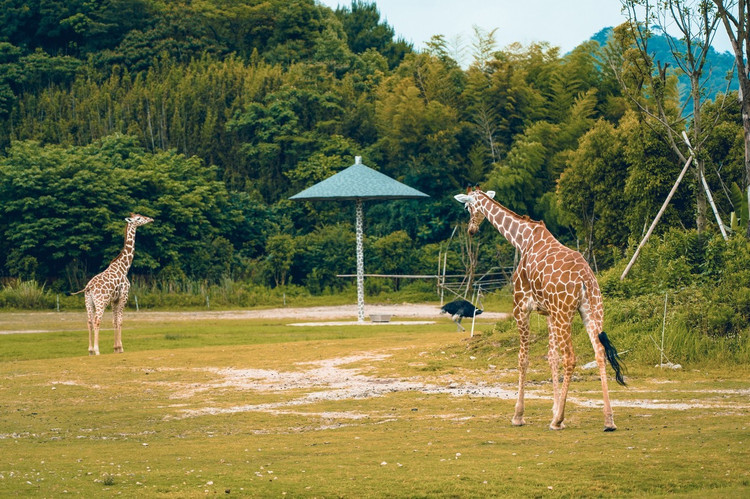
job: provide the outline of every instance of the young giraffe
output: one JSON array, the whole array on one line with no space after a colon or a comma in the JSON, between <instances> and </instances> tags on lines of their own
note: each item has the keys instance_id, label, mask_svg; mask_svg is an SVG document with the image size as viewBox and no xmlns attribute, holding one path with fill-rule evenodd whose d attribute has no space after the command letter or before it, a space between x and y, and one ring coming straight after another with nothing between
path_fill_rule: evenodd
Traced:
<instances>
[{"instance_id":1,"label":"young giraffe","mask_svg":"<svg viewBox=\"0 0 750 499\"><path fill-rule=\"evenodd\" d=\"M123 353L121 330L124 308L127 302L130 284L127 278L127 274L133 260L136 231L137 227L153 222L153 219L142 215L131 213L131 216L125 219L128 223L125 232L125 243L123 249L104 271L92 278L84 289L71 294L78 294L85 291L85 301L88 319L89 341L89 355L100 355L98 342L101 321L107 306L112 303L114 331L114 353Z\"/></svg>"},{"instance_id":2,"label":"young giraffe","mask_svg":"<svg viewBox=\"0 0 750 499\"><path fill-rule=\"evenodd\" d=\"M468 231L471 236L477 232L482 221L487 218L511 244L521 252L521 259L513 275L514 299L513 313L520 334L518 398L511 424L518 426L524 425L524 387L528 365L529 317L532 310L548 317L549 347L548 361L551 368L554 394L553 413L550 429L556 430L563 429L564 409L570 382L576 363L571 334L571 323L576 312L580 313L594 349L603 391L605 431L614 431L616 427L609 399L605 359L609 360L615 372L617 382L625 386L616 351L602 330L603 315L602 300L598 284L593 272L580 254L557 241L544 224L516 214L493 200L495 192L484 192L478 189L454 196L459 202L464 203L470 214ZM558 378L559 353L561 353L564 373L561 387Z\"/></svg>"}]
</instances>

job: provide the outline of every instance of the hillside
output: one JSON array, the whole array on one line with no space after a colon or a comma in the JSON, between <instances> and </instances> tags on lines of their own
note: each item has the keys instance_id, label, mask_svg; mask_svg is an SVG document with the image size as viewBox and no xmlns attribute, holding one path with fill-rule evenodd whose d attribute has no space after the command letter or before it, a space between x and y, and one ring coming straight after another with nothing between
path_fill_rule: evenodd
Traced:
<instances>
[{"instance_id":1,"label":"hillside","mask_svg":"<svg viewBox=\"0 0 750 499\"><path fill-rule=\"evenodd\" d=\"M707 60L705 80L706 95L712 96L729 91L737 92L739 85L736 76L732 76L730 81L726 75L734 72L734 55L729 52L718 52L711 46ZM685 95L689 92L690 84L688 78L680 72L666 36L662 34L654 34L649 40L649 48L654 60L669 63L673 72L678 75L681 94ZM602 45L606 44L612 34L613 28L607 26L594 35L591 39ZM692 111L692 104L684 111L688 116ZM679 50L684 50L684 42L678 45Z\"/></svg>"}]
</instances>

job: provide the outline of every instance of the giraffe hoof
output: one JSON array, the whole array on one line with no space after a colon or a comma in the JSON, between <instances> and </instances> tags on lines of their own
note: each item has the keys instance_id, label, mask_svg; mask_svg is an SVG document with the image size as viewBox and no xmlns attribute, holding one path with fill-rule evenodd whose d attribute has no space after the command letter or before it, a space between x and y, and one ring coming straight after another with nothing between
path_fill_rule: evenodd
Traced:
<instances>
[{"instance_id":1,"label":"giraffe hoof","mask_svg":"<svg viewBox=\"0 0 750 499\"><path fill-rule=\"evenodd\" d=\"M605 426L604 431L607 432L612 432L616 430L618 428L615 426Z\"/></svg>"},{"instance_id":2,"label":"giraffe hoof","mask_svg":"<svg viewBox=\"0 0 750 499\"><path fill-rule=\"evenodd\" d=\"M553 423L550 424L549 429L552 430L557 431L565 429L565 425L562 422L557 425L556 425Z\"/></svg>"},{"instance_id":3,"label":"giraffe hoof","mask_svg":"<svg viewBox=\"0 0 750 499\"><path fill-rule=\"evenodd\" d=\"M523 418L519 419L513 418L511 422L512 424L512 426L516 426L517 427L523 426L526 424L524 419Z\"/></svg>"}]
</instances>

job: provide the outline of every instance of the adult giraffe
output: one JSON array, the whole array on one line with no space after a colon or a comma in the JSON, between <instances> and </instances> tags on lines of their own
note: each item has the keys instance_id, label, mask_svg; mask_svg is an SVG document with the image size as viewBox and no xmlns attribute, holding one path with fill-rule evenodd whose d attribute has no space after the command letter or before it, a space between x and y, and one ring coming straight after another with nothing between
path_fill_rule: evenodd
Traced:
<instances>
[{"instance_id":1,"label":"adult giraffe","mask_svg":"<svg viewBox=\"0 0 750 499\"><path fill-rule=\"evenodd\" d=\"M547 316L549 335L549 348L548 361L551 367L554 393L553 414L550 429L556 430L563 429L564 409L570 382L576 363L571 334L571 323L576 312L580 313L594 349L603 391L605 432L616 430L608 393L605 358L609 361L615 372L617 382L625 386L617 353L602 330L603 315L602 300L597 280L589 266L580 254L557 241L544 224L518 215L495 201L493 191L484 192L477 188L465 194L455 195L455 199L464 204L470 214L468 229L470 235L475 234L486 217L509 242L519 250L522 256L513 276L514 300L513 313L520 334L518 398L511 424L518 426L524 425L524 387L528 365L529 317L532 310ZM559 356L561 352L564 373L561 387L558 378Z\"/></svg>"},{"instance_id":2,"label":"adult giraffe","mask_svg":"<svg viewBox=\"0 0 750 499\"><path fill-rule=\"evenodd\" d=\"M111 303L113 315L114 333L114 353L123 353L121 334L121 329L123 317L123 311L128 298L130 284L127 278L127 273L133 261L136 231L137 227L153 222L153 219L142 215L131 213L130 217L126 218L127 224L125 232L125 241L123 249L104 271L92 278L84 289L70 294L72 295L85 292L85 301L88 320L89 342L89 355L100 355L98 344L100 325L106 307Z\"/></svg>"}]
</instances>

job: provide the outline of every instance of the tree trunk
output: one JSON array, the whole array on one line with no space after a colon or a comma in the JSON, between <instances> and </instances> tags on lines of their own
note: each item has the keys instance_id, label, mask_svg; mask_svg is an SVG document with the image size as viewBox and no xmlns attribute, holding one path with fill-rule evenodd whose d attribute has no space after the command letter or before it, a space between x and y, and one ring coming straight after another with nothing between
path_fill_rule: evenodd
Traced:
<instances>
[{"instance_id":1,"label":"tree trunk","mask_svg":"<svg viewBox=\"0 0 750 499\"><path fill-rule=\"evenodd\" d=\"M744 132L744 155L745 177L745 185L748 199L749 213L750 211L750 98L744 98L745 92L743 92L743 88L747 89L748 85L748 81L747 77L741 77L740 82L739 99L741 104L742 120ZM746 225L746 237L750 239L750 220ZM748 215L742 214L743 217Z\"/></svg>"},{"instance_id":2,"label":"tree trunk","mask_svg":"<svg viewBox=\"0 0 750 499\"><path fill-rule=\"evenodd\" d=\"M696 157L694 162L696 170L696 228L699 234L705 232L707 221L707 202L706 195L702 187L702 179L705 174L705 163L703 159ZM692 142L693 148L700 144L702 129L701 98L700 73L694 73L690 75L691 83L691 89L693 104L693 119Z\"/></svg>"},{"instance_id":3,"label":"tree trunk","mask_svg":"<svg viewBox=\"0 0 750 499\"><path fill-rule=\"evenodd\" d=\"M745 168L745 187L748 199L750 203L750 83L746 56L750 51L750 34L747 23L750 16L750 4L745 0L740 0L736 2L729 2L728 8L737 8L736 16L729 12L723 0L712 0L718 9L717 14L721 19L731 43L735 58L739 83L739 89L738 96L741 107L745 150L744 162ZM750 222L747 222L746 237L750 238Z\"/></svg>"}]
</instances>

